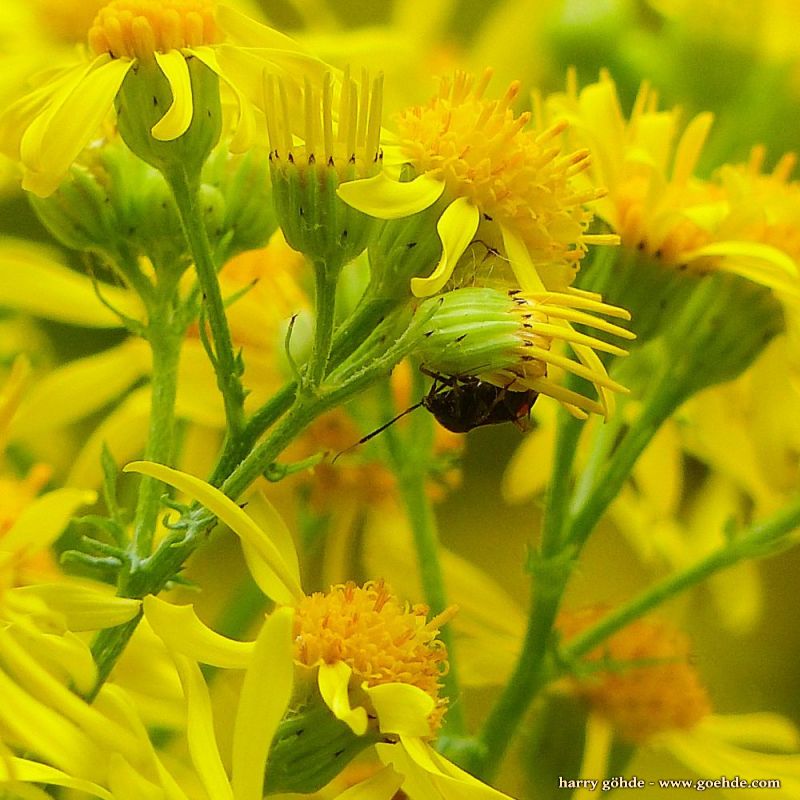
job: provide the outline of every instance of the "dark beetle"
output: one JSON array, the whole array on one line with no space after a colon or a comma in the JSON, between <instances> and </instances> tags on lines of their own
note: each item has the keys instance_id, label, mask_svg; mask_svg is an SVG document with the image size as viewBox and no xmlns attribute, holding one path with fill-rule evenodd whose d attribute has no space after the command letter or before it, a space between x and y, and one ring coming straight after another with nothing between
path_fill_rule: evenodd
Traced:
<instances>
[{"instance_id":1,"label":"dark beetle","mask_svg":"<svg viewBox=\"0 0 800 800\"><path fill-rule=\"evenodd\" d=\"M444 428L456 433L466 433L480 426L512 422L523 430L527 428L530 411L538 396L535 390L513 391L490 383L473 376L452 377L431 373L434 381L427 395L421 400L421 405L429 411Z\"/></svg>"}]
</instances>

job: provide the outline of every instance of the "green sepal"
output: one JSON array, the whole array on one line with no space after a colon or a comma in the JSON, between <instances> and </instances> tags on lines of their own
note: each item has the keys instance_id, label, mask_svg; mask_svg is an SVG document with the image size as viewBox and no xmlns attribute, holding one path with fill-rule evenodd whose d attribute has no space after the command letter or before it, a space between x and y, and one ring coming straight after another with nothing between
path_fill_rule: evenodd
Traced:
<instances>
[{"instance_id":1,"label":"green sepal","mask_svg":"<svg viewBox=\"0 0 800 800\"><path fill-rule=\"evenodd\" d=\"M310 704L300 711L290 715L281 722L272 743L267 764L264 791L266 795L287 792L309 793L319 790L340 773L355 756L369 746L380 740L379 734L369 732L363 736L357 736L347 724L337 719L322 702Z\"/></svg>"},{"instance_id":2,"label":"green sepal","mask_svg":"<svg viewBox=\"0 0 800 800\"><path fill-rule=\"evenodd\" d=\"M191 124L183 134L172 140L157 140L151 133L152 129L163 117L173 100L169 83L155 60L138 59L126 75L116 99L116 107L119 132L126 143L137 156L166 175L179 172L188 176L190 181L199 182L201 169L220 137L222 118L218 76L198 58L188 56L186 60L191 82L193 113Z\"/></svg>"},{"instance_id":3,"label":"green sepal","mask_svg":"<svg viewBox=\"0 0 800 800\"><path fill-rule=\"evenodd\" d=\"M334 278L342 268L366 249L381 222L351 207L338 197L337 189L342 181L355 176L355 163L341 170L333 162L317 163L311 155L308 162L298 163L291 154L288 159L281 159L273 152L270 157L273 198L277 219L290 246L303 254L313 263L323 265L330 278Z\"/></svg>"},{"instance_id":4,"label":"green sepal","mask_svg":"<svg viewBox=\"0 0 800 800\"><path fill-rule=\"evenodd\" d=\"M414 353L429 370L447 375L472 375L512 367L521 361L518 349L521 345L522 322L513 312L513 303L507 293L490 288L464 287L431 298L420 304L418 314L430 313L429 323Z\"/></svg>"}]
</instances>

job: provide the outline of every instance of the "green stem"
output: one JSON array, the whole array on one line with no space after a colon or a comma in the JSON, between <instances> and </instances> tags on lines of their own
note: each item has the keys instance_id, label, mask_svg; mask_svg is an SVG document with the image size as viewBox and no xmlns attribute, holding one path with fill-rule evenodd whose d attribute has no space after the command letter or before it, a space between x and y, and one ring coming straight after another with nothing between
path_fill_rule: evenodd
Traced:
<instances>
[{"instance_id":1,"label":"green stem","mask_svg":"<svg viewBox=\"0 0 800 800\"><path fill-rule=\"evenodd\" d=\"M198 208L198 187L191 181L183 170L176 169L165 176L169 183L176 201L182 224L194 261L199 284L203 293L205 309L214 345L213 363L219 388L222 395L226 414L228 436L235 439L244 427L244 391L240 380L241 366L234 351L218 280L216 267L202 216Z\"/></svg>"},{"instance_id":2,"label":"green stem","mask_svg":"<svg viewBox=\"0 0 800 800\"><path fill-rule=\"evenodd\" d=\"M637 418L628 429L607 462L595 486L575 512L568 526L568 540L581 547L609 505L619 493L625 481L629 476L637 460L661 426L681 404L686 398L686 388L681 381L675 379L665 370L652 387Z\"/></svg>"},{"instance_id":3,"label":"green stem","mask_svg":"<svg viewBox=\"0 0 800 800\"><path fill-rule=\"evenodd\" d=\"M147 332L152 354L151 398L148 438L144 453L145 460L168 464L171 458L174 439L174 416L181 342L184 325L173 323L168 301L153 309ZM163 493L163 483L144 475L140 482L133 528L132 557L138 561L150 555L160 506L160 498Z\"/></svg>"},{"instance_id":4,"label":"green stem","mask_svg":"<svg viewBox=\"0 0 800 800\"><path fill-rule=\"evenodd\" d=\"M285 385L252 415L238 439L226 439L223 450L209 479L210 484L217 487L233 472L236 466L253 447L259 436L280 418L293 405L297 392L297 382L292 382Z\"/></svg>"},{"instance_id":5,"label":"green stem","mask_svg":"<svg viewBox=\"0 0 800 800\"><path fill-rule=\"evenodd\" d=\"M424 596L433 617L449 608L439 556L439 539L436 521L426 489L424 472L414 469L401 469L398 473L399 485L413 535ZM449 669L442 679L444 694L450 701L441 734L458 736L464 734L466 729L458 673L455 648L450 624L440 628L439 637L447 647Z\"/></svg>"},{"instance_id":6,"label":"green stem","mask_svg":"<svg viewBox=\"0 0 800 800\"><path fill-rule=\"evenodd\" d=\"M237 499L298 434L320 414L345 402L372 383L389 373L399 360L406 356L426 320L417 320L380 358L349 367L346 371L334 371L315 395L299 395L291 408L274 427L270 435L247 456L222 484L221 489L229 498ZM187 514L180 527L170 532L151 556L134 565L119 592L124 596L138 598L161 591L180 569L186 560L205 539L205 535L215 523L215 518L203 507L194 507ZM100 677L94 693L98 691L137 625L138 619L124 625L102 631L96 640L93 649Z\"/></svg>"},{"instance_id":7,"label":"green stem","mask_svg":"<svg viewBox=\"0 0 800 800\"><path fill-rule=\"evenodd\" d=\"M670 598L702 582L715 573L733 565L746 558L758 557L778 544L780 540L800 525L800 496L788 506L766 520L755 524L746 532L734 538L719 549L687 568L656 583L630 602L609 613L597 624L574 637L561 651L563 663L568 664L589 652L610 636Z\"/></svg>"},{"instance_id":8,"label":"green stem","mask_svg":"<svg viewBox=\"0 0 800 800\"><path fill-rule=\"evenodd\" d=\"M315 261L315 337L308 370L308 377L312 388L320 385L324 378L328 367L331 350L335 313L336 290L338 279L338 273L332 274L325 263Z\"/></svg>"},{"instance_id":9,"label":"green stem","mask_svg":"<svg viewBox=\"0 0 800 800\"><path fill-rule=\"evenodd\" d=\"M558 415L559 422L555 446L552 470L545 501L545 508L542 526L542 551L553 552L561 540L570 492L573 465L577 449L578 440L583 429L582 422L563 410Z\"/></svg>"},{"instance_id":10,"label":"green stem","mask_svg":"<svg viewBox=\"0 0 800 800\"><path fill-rule=\"evenodd\" d=\"M465 766L475 775L485 780L492 778L503 758L514 733L535 697L546 681L546 658L551 640L551 635L563 592L570 574L570 569L564 569L547 581L536 587L531 599L527 628L520 655L513 673L487 718L479 734L479 747L474 751L472 759Z\"/></svg>"},{"instance_id":11,"label":"green stem","mask_svg":"<svg viewBox=\"0 0 800 800\"><path fill-rule=\"evenodd\" d=\"M406 437L401 437L395 428L387 429L385 438L391 467L395 474L413 537L423 594L433 616L443 613L449 606L442 567L439 556L440 546L437 522L426 488L426 478L433 455L434 437L434 424L430 415L420 415L414 419ZM441 732L443 736L462 737L466 731L454 642L450 625L444 625L440 630L439 636L446 646L448 654L449 670L442 680L445 695L450 701ZM388 417L396 413L389 380L382 384L384 415ZM424 378L420 372L415 372L413 393L421 396L424 392Z\"/></svg>"}]
</instances>

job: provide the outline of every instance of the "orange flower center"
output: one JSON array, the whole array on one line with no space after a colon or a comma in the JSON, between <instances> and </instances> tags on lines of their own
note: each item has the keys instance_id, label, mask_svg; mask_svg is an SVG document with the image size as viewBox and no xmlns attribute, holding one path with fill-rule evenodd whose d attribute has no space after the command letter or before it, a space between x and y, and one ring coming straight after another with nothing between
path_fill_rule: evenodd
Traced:
<instances>
[{"instance_id":1,"label":"orange flower center","mask_svg":"<svg viewBox=\"0 0 800 800\"><path fill-rule=\"evenodd\" d=\"M208 0L113 0L98 12L88 36L90 48L97 54L109 53L113 58L148 58L157 52L164 53L189 47L197 47L219 42L219 35L213 15L213 4Z\"/></svg>"},{"instance_id":2,"label":"orange flower center","mask_svg":"<svg viewBox=\"0 0 800 800\"><path fill-rule=\"evenodd\" d=\"M692 728L711 711L708 695L690 661L690 643L686 636L666 623L641 618L620 631L587 656L587 661L611 663L613 667L576 680L577 693L598 713L610 720L621 737L635 743L642 743L661 731ZM602 617L608 609L592 608L575 613L564 613L559 620L559 628L565 641Z\"/></svg>"},{"instance_id":3,"label":"orange flower center","mask_svg":"<svg viewBox=\"0 0 800 800\"><path fill-rule=\"evenodd\" d=\"M326 593L315 593L302 599L296 609L294 626L295 658L302 665L313 666L321 662L328 663L344 662L353 670L354 680L372 686L398 682L410 684L423 690L438 703L431 720L432 728L438 724L444 711L445 701L439 697L440 678L448 669L446 647L437 637L439 627L455 612L449 612L427 621L427 606L406 604L399 600L381 580L360 586L351 582L333 587Z\"/></svg>"},{"instance_id":4,"label":"orange flower center","mask_svg":"<svg viewBox=\"0 0 800 800\"><path fill-rule=\"evenodd\" d=\"M398 131L403 151L419 173L428 172L445 182L450 197L467 197L483 212L485 220L507 226L523 238L535 261L578 261L586 250L583 234L592 216L583 205L602 195L596 190L578 191L571 180L589 165L587 150L562 155L558 140L567 123L560 123L540 132L525 129L531 115L526 112L516 118L510 107L520 91L519 83L512 83L502 98L491 101L482 96L492 74L488 70L476 84L468 74L457 72L453 80L443 78L437 95L425 105L406 109L398 119Z\"/></svg>"}]
</instances>

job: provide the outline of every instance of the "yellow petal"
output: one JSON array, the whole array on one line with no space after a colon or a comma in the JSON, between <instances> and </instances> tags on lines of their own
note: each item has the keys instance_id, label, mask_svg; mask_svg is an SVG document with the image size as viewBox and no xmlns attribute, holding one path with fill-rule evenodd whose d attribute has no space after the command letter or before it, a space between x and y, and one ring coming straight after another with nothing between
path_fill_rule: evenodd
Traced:
<instances>
[{"instance_id":1,"label":"yellow petal","mask_svg":"<svg viewBox=\"0 0 800 800\"><path fill-rule=\"evenodd\" d=\"M551 462L549 456L553 451L555 440L555 424L540 425L533 431L525 436L512 455L504 474L502 484L502 493L506 502L510 504L521 503L543 492L547 486L550 478Z\"/></svg>"},{"instance_id":2,"label":"yellow petal","mask_svg":"<svg viewBox=\"0 0 800 800\"><path fill-rule=\"evenodd\" d=\"M96 682L97 670L91 651L86 642L70 631L60 634L42 634L37 630L35 634L29 635L26 631L24 645L29 652L42 663L49 663L61 671L65 679L74 685L75 689L82 694L88 694Z\"/></svg>"},{"instance_id":3,"label":"yellow petal","mask_svg":"<svg viewBox=\"0 0 800 800\"><path fill-rule=\"evenodd\" d=\"M108 780L109 786L113 792L114 800L164 800L164 793L162 789L148 780L137 770L132 767L129 762L117 753L112 753L109 758L108 771L109 775Z\"/></svg>"},{"instance_id":4,"label":"yellow petal","mask_svg":"<svg viewBox=\"0 0 800 800\"><path fill-rule=\"evenodd\" d=\"M16 681L17 685L51 709L77 725L96 742L113 741L116 748L130 757L136 758L141 754L138 744L128 732L108 719L56 678L26 650L24 639L20 642L11 629L0 630L0 650L5 668Z\"/></svg>"},{"instance_id":5,"label":"yellow petal","mask_svg":"<svg viewBox=\"0 0 800 800\"><path fill-rule=\"evenodd\" d=\"M273 738L289 704L292 695L294 667L292 630L294 610L285 607L278 609L267 618L254 645L252 661L246 673L239 700L234 730L232 765L232 784L236 800L262 800L266 762Z\"/></svg>"},{"instance_id":6,"label":"yellow petal","mask_svg":"<svg viewBox=\"0 0 800 800\"><path fill-rule=\"evenodd\" d=\"M378 717L380 732L425 737L431 734L428 718L435 707L435 701L424 691L418 687L403 683L388 683L371 687L363 686L370 699Z\"/></svg>"},{"instance_id":7,"label":"yellow petal","mask_svg":"<svg viewBox=\"0 0 800 800\"><path fill-rule=\"evenodd\" d=\"M800 733L797 728L790 720L775 713L763 712L735 715L710 715L701 722L703 728L717 738L730 744L758 749L767 752L776 752L795 753L800 751Z\"/></svg>"},{"instance_id":8,"label":"yellow petal","mask_svg":"<svg viewBox=\"0 0 800 800\"><path fill-rule=\"evenodd\" d=\"M83 79L67 94L54 98L52 107L35 119L22 138L20 149L22 161L28 170L23 180L23 187L44 198L55 190L72 163L97 131L112 108L114 99L133 62L117 59L105 60L103 56L97 58Z\"/></svg>"},{"instance_id":9,"label":"yellow petal","mask_svg":"<svg viewBox=\"0 0 800 800\"><path fill-rule=\"evenodd\" d=\"M55 251L41 245L5 238L0 244L0 304L45 318L85 327L112 328L121 327L120 319L99 301L90 279L61 264ZM138 318L142 316L141 303L135 295L123 289L100 283L97 290L111 305L129 316Z\"/></svg>"},{"instance_id":10,"label":"yellow petal","mask_svg":"<svg viewBox=\"0 0 800 800\"><path fill-rule=\"evenodd\" d=\"M30 376L31 368L28 358L24 355L20 355L15 358L10 371L0 389L0 450L5 450L7 432L11 421L15 416Z\"/></svg>"},{"instance_id":11,"label":"yellow petal","mask_svg":"<svg viewBox=\"0 0 800 800\"><path fill-rule=\"evenodd\" d=\"M166 769L158 756L149 736L148 731L139 715L138 701L134 702L129 692L114 684L107 682L102 688L95 703L106 715L117 721L137 736L147 751L146 757L152 766L154 772L158 777L166 800L188 800L186 795L172 776ZM181 727L184 721L184 713L182 709L181 714Z\"/></svg>"},{"instance_id":12,"label":"yellow petal","mask_svg":"<svg viewBox=\"0 0 800 800\"><path fill-rule=\"evenodd\" d=\"M292 570L286 563L267 532L262 530L239 506L215 488L200 479L165 466L149 462L133 462L124 468L124 472L138 472L155 478L178 489L202 504L242 539L252 546L268 567L273 571L280 581L281 597L273 597L276 601L286 604L292 604L303 596L302 589Z\"/></svg>"},{"instance_id":13,"label":"yellow petal","mask_svg":"<svg viewBox=\"0 0 800 800\"><path fill-rule=\"evenodd\" d=\"M147 343L138 339L131 339L119 345L94 355L72 361L54 370L34 385L28 393L16 419L14 429L17 434L32 433L55 429L82 419L106 406L150 370L151 357Z\"/></svg>"},{"instance_id":14,"label":"yellow petal","mask_svg":"<svg viewBox=\"0 0 800 800\"><path fill-rule=\"evenodd\" d=\"M444 182L425 174L421 175L409 182L399 182L391 179L383 171L373 177L344 183L337 190L337 194L344 202L362 212L381 219L398 219L412 215L429 207L439 199L445 188Z\"/></svg>"},{"instance_id":15,"label":"yellow petal","mask_svg":"<svg viewBox=\"0 0 800 800\"><path fill-rule=\"evenodd\" d=\"M233 134L228 144L229 150L233 153L242 153L250 148L256 136L256 121L251 103L240 90L234 81L230 79L218 63L214 50L207 47L192 48L189 52L200 60L212 71L218 75L235 97L238 113L237 119L233 126Z\"/></svg>"},{"instance_id":16,"label":"yellow petal","mask_svg":"<svg viewBox=\"0 0 800 800\"><path fill-rule=\"evenodd\" d=\"M197 663L183 656L177 655L176 662L186 698L187 706L187 736L189 752L197 774L209 797L215 800L235 800L223 766L216 740L209 692Z\"/></svg>"},{"instance_id":17,"label":"yellow petal","mask_svg":"<svg viewBox=\"0 0 800 800\"><path fill-rule=\"evenodd\" d=\"M366 732L368 723L366 710L362 707L353 708L350 703L349 692L349 682L352 671L348 665L343 662L336 662L332 664L322 663L319 667L318 682L320 693L324 701L336 718L346 723L357 736L363 736Z\"/></svg>"},{"instance_id":18,"label":"yellow petal","mask_svg":"<svg viewBox=\"0 0 800 800\"><path fill-rule=\"evenodd\" d=\"M772 289L784 292L794 299L800 298L800 282L798 268L794 260L782 251L769 245L755 242L725 241L704 246L686 254L685 260L690 261L705 257L720 257L725 260L719 265L721 269L741 276Z\"/></svg>"},{"instance_id":19,"label":"yellow petal","mask_svg":"<svg viewBox=\"0 0 800 800\"><path fill-rule=\"evenodd\" d=\"M294 39L270 27L259 22L229 6L220 3L216 10L216 20L222 30L239 45L246 47L271 49L290 52L304 52L304 48Z\"/></svg>"},{"instance_id":20,"label":"yellow petal","mask_svg":"<svg viewBox=\"0 0 800 800\"><path fill-rule=\"evenodd\" d=\"M0 540L0 552L21 553L29 553L43 550L56 540L78 508L84 505L89 505L97 501L95 492L73 489L57 489L35 499L24 509L10 529Z\"/></svg>"},{"instance_id":21,"label":"yellow petal","mask_svg":"<svg viewBox=\"0 0 800 800\"><path fill-rule=\"evenodd\" d=\"M171 650L203 663L222 668L244 668L248 666L253 653L253 644L248 642L239 642L217 634L200 621L191 605L174 605L151 595L145 598L143 602L144 613L153 630Z\"/></svg>"},{"instance_id":22,"label":"yellow petal","mask_svg":"<svg viewBox=\"0 0 800 800\"><path fill-rule=\"evenodd\" d=\"M694 117L687 126L681 137L676 149L673 172L673 181L679 185L687 182L693 174L703 147L713 122L713 115L709 112L703 112Z\"/></svg>"},{"instance_id":23,"label":"yellow petal","mask_svg":"<svg viewBox=\"0 0 800 800\"><path fill-rule=\"evenodd\" d=\"M482 783L453 765L420 740L402 736L399 744L376 744L375 749L382 762L390 765L403 776L402 790L413 800L511 800L507 796Z\"/></svg>"},{"instance_id":24,"label":"yellow petal","mask_svg":"<svg viewBox=\"0 0 800 800\"><path fill-rule=\"evenodd\" d=\"M335 796L334 800L391 800L402 786L403 778L391 768L387 766L365 780Z\"/></svg>"},{"instance_id":25,"label":"yellow petal","mask_svg":"<svg viewBox=\"0 0 800 800\"><path fill-rule=\"evenodd\" d=\"M75 583L62 582L55 584L36 584L15 588L14 592L23 597L33 597L41 599L49 609L64 616L67 628L74 632L93 631L122 624L134 618L140 613L141 600L123 598Z\"/></svg>"},{"instance_id":26,"label":"yellow petal","mask_svg":"<svg viewBox=\"0 0 800 800\"><path fill-rule=\"evenodd\" d=\"M92 782L74 777L48 765L15 757L10 760L10 766L15 780L30 783L39 783L73 789L107 800L115 800L114 796L104 788Z\"/></svg>"},{"instance_id":27,"label":"yellow petal","mask_svg":"<svg viewBox=\"0 0 800 800\"><path fill-rule=\"evenodd\" d=\"M154 52L155 58L170 87L172 95L172 102L164 115L151 129L152 136L157 140L166 141L174 140L185 133L191 123L193 115L193 101L190 76L186 58L180 51L171 50L166 53Z\"/></svg>"},{"instance_id":28,"label":"yellow petal","mask_svg":"<svg viewBox=\"0 0 800 800\"><path fill-rule=\"evenodd\" d=\"M104 760L99 749L76 725L32 697L4 672L0 670L0 722L6 735L10 735L14 742L54 766L76 776L99 774Z\"/></svg>"},{"instance_id":29,"label":"yellow petal","mask_svg":"<svg viewBox=\"0 0 800 800\"><path fill-rule=\"evenodd\" d=\"M547 291L532 261L527 248L521 238L505 226L501 225L501 231L504 244L505 253L508 258L520 288L526 292L542 292Z\"/></svg>"},{"instance_id":30,"label":"yellow petal","mask_svg":"<svg viewBox=\"0 0 800 800\"><path fill-rule=\"evenodd\" d=\"M257 491L248 497L245 512L261 530L270 532L270 537L291 574L296 585L300 585L300 575L297 554L291 534L283 519L274 507L261 492ZM281 603L292 604L294 599L287 593L283 583L275 572L259 554L255 547L242 539L242 550L248 567L256 583L266 595Z\"/></svg>"},{"instance_id":31,"label":"yellow petal","mask_svg":"<svg viewBox=\"0 0 800 800\"><path fill-rule=\"evenodd\" d=\"M416 277L411 279L411 289L415 296L420 297L430 296L440 291L449 279L457 263L476 233L480 219L480 211L466 197L457 199L446 208L437 224L437 230L443 246L442 257L431 275L424 278Z\"/></svg>"}]
</instances>

